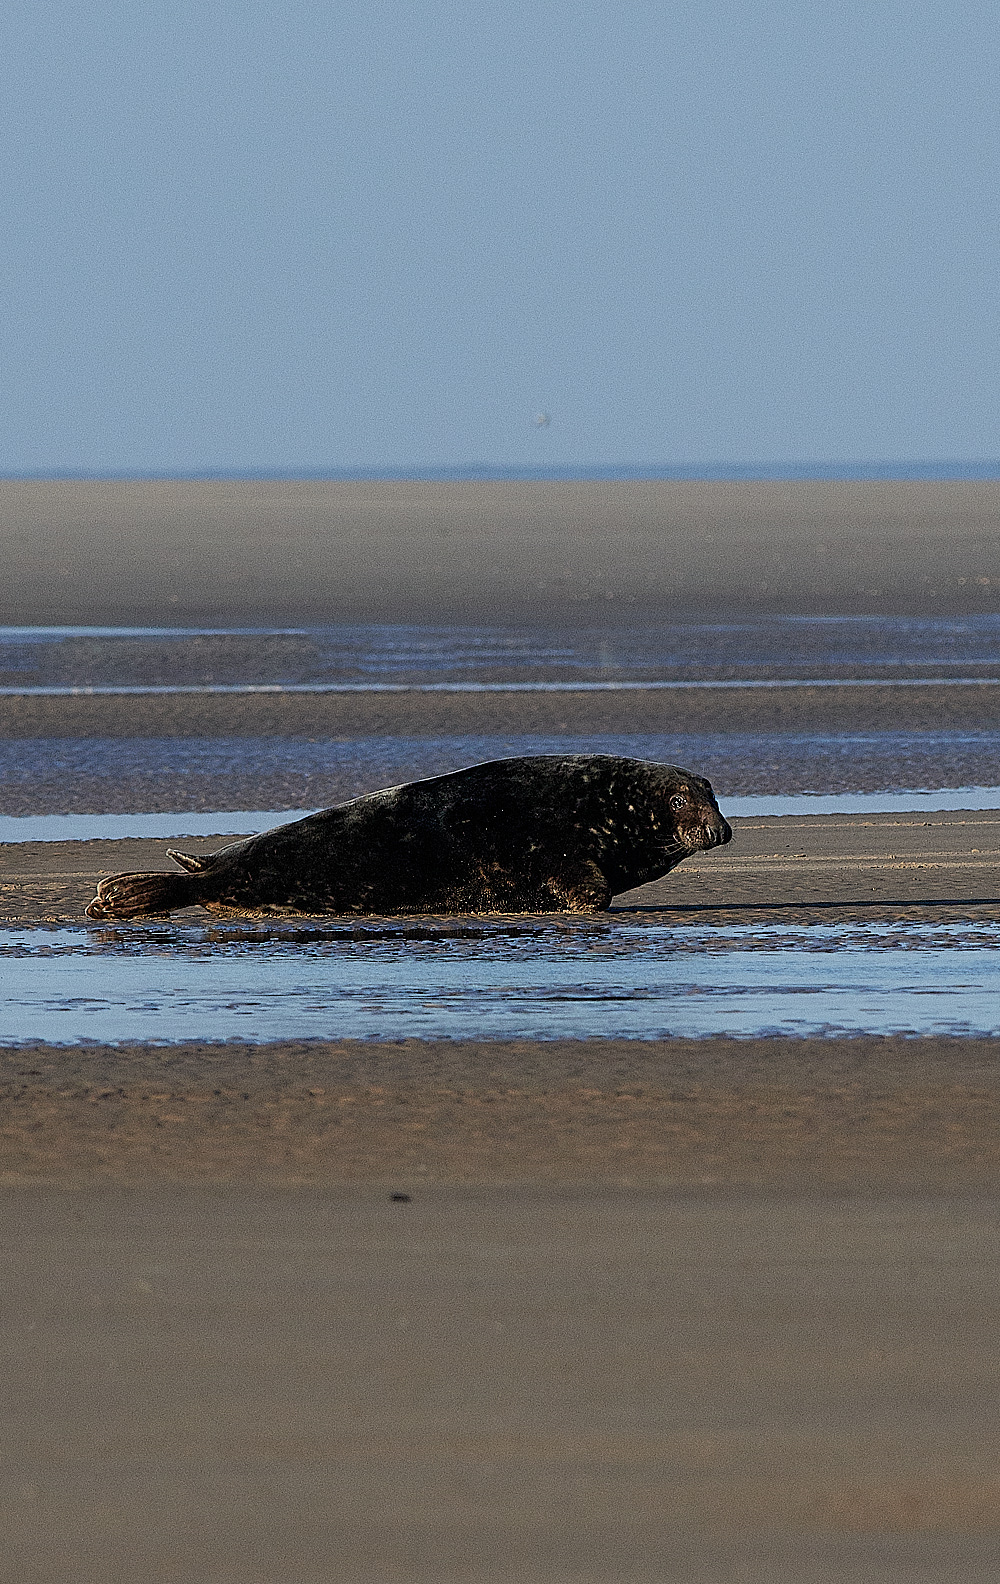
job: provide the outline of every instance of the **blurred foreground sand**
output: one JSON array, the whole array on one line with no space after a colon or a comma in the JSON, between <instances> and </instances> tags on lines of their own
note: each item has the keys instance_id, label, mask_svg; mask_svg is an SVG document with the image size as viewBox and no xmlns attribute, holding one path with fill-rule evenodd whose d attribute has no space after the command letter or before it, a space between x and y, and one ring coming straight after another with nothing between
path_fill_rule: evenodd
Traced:
<instances>
[{"instance_id":1,"label":"blurred foreground sand","mask_svg":"<svg viewBox=\"0 0 1000 1584\"><path fill-rule=\"evenodd\" d=\"M616 1190L420 1189L406 1205L366 1190L221 1192L187 1187L155 1192L21 1190L4 1201L2 1576L7 1582L287 1584L369 1581L638 1581L686 1584L986 1583L996 1578L1000 1446L995 1409L1000 1355L1000 1225L997 1199Z\"/></svg>"}]
</instances>

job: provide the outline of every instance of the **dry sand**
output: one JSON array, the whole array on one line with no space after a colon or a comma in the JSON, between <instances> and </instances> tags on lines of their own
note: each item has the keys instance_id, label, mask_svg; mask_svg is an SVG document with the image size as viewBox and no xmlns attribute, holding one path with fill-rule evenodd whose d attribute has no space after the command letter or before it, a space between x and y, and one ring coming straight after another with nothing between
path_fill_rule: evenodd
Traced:
<instances>
[{"instance_id":1,"label":"dry sand","mask_svg":"<svg viewBox=\"0 0 1000 1584\"><path fill-rule=\"evenodd\" d=\"M695 612L994 612L1000 593L1000 482L597 483L75 482L0 481L0 536L5 548L0 623L157 623L242 625L343 620L603 621Z\"/></svg>"},{"instance_id":2,"label":"dry sand","mask_svg":"<svg viewBox=\"0 0 1000 1584\"><path fill-rule=\"evenodd\" d=\"M303 1584L307 1581L774 1580L778 1584L993 1580L1000 1538L996 1413L1000 1100L996 1041L789 1041L2 1050L4 1095L4 1448L0 1471L0 1575L6 1583ZM172 624L379 619L608 621L709 610L993 612L1000 587L1000 484L436 485L1 483L2 621ZM640 899L666 919L997 918L997 818L746 821L732 850L696 861ZM8 737L334 734L663 729L663 698L511 700L4 700L0 728ZM996 689L926 689L671 696L669 720L678 730L987 725L996 720ZM77 920L96 873L163 860L160 842L5 848L2 911L9 921Z\"/></svg>"}]
</instances>

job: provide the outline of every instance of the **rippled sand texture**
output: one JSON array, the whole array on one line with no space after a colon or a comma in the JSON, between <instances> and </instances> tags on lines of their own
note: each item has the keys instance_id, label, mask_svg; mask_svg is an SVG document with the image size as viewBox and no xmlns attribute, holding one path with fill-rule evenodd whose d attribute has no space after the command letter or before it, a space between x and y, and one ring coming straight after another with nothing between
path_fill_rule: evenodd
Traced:
<instances>
[{"instance_id":1,"label":"rippled sand texture","mask_svg":"<svg viewBox=\"0 0 1000 1584\"><path fill-rule=\"evenodd\" d=\"M372 1203L393 1189L419 1196L432 1187L515 1185L697 1190L706 1185L748 1192L971 1192L994 1195L1000 1162L1000 1039L866 1038L827 1040L785 1038L742 1040L426 1040L154 1045L129 1042L62 1049L33 1044L0 1053L0 1077L6 1112L4 1178L7 1184L64 1186L178 1184L352 1187Z\"/></svg>"}]
</instances>

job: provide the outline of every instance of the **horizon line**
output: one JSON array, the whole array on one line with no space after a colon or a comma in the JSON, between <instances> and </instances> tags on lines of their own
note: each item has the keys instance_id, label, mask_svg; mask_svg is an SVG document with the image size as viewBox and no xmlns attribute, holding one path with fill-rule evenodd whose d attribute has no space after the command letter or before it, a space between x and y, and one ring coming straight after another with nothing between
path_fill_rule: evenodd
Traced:
<instances>
[{"instance_id":1,"label":"horizon line","mask_svg":"<svg viewBox=\"0 0 1000 1584\"><path fill-rule=\"evenodd\" d=\"M246 469L224 467L184 470L56 469L0 472L0 482L306 482L357 483L538 482L867 482L1000 481L1000 459L972 461L892 461L846 462L798 461L760 463L648 464L603 464L527 465L471 464L460 465L308 468L290 467Z\"/></svg>"}]
</instances>

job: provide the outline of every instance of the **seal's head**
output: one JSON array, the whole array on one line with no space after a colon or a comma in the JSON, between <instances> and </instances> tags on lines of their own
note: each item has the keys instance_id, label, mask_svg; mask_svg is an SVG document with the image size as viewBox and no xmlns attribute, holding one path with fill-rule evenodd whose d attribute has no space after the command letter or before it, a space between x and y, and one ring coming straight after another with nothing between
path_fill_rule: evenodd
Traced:
<instances>
[{"instance_id":1,"label":"seal's head","mask_svg":"<svg viewBox=\"0 0 1000 1584\"><path fill-rule=\"evenodd\" d=\"M676 840L688 848L705 850L728 843L732 838L732 830L720 811L710 783L702 777L682 773L676 781L664 788L665 795Z\"/></svg>"}]
</instances>

